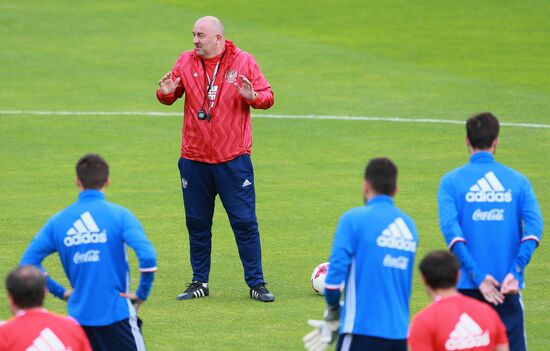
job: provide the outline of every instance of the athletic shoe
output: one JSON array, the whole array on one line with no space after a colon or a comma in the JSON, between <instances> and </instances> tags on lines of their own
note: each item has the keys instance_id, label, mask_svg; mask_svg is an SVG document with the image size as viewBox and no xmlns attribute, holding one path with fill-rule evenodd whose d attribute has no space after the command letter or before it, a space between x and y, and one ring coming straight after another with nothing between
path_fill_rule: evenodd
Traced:
<instances>
[{"instance_id":1,"label":"athletic shoe","mask_svg":"<svg viewBox=\"0 0 550 351\"><path fill-rule=\"evenodd\" d=\"M275 298L273 294L271 294L265 286L265 283L261 283L252 288L250 288L250 297L258 300L262 302L273 302Z\"/></svg>"},{"instance_id":2,"label":"athletic shoe","mask_svg":"<svg viewBox=\"0 0 550 351\"><path fill-rule=\"evenodd\" d=\"M186 285L187 289L176 297L178 301L179 300L187 300L195 298L205 297L209 295L209 291L208 286L206 283L198 282L199 281L194 281L191 283Z\"/></svg>"}]
</instances>

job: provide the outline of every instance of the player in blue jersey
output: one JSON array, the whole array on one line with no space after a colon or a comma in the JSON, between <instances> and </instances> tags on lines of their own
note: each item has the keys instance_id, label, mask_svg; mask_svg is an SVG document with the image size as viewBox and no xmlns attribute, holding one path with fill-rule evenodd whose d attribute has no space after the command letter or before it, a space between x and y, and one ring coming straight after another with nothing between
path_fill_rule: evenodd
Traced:
<instances>
[{"instance_id":1,"label":"player in blue jersey","mask_svg":"<svg viewBox=\"0 0 550 351\"><path fill-rule=\"evenodd\" d=\"M304 337L304 344L308 350L325 351L339 333L336 350L405 351L409 319L409 304L415 255L418 243L417 231L411 218L393 204L393 197L397 191L397 169L391 160L384 158L371 159L365 170L364 184L365 206L351 209L341 217L336 230L325 287L325 297L328 306L322 321L308 321L316 329ZM343 308L340 307L340 287L345 281L345 294Z\"/></svg>"},{"instance_id":2,"label":"player in blue jersey","mask_svg":"<svg viewBox=\"0 0 550 351\"><path fill-rule=\"evenodd\" d=\"M488 302L496 309L506 326L511 350L516 351L526 350L523 310L520 291L524 286L524 270L541 238L543 227L543 221L539 205L529 181L524 175L495 161L494 156L499 140L499 123L496 117L489 113L482 113L468 119L466 123L467 136L466 141L470 154L470 162L446 174L442 179L438 194L440 226L450 250L458 257L461 264L461 278L458 284L459 291L466 295Z\"/></svg>"},{"instance_id":3,"label":"player in blue jersey","mask_svg":"<svg viewBox=\"0 0 550 351\"><path fill-rule=\"evenodd\" d=\"M151 289L156 269L156 253L137 218L126 208L106 201L102 190L109 184L109 167L105 160L98 155L89 154L82 157L76 165L76 184L80 191L78 201L53 216L36 235L23 255L20 265L35 265L41 268L41 263L46 256L57 252L73 290L67 290L52 279L48 277L48 289L57 297L68 300L68 314L77 320L83 327L94 350L110 350L115 351L146 350L140 327L141 322L137 317L137 309L147 298ZM141 274L139 286L135 292L130 291L130 275L125 245L132 248L138 257Z\"/></svg>"}]
</instances>

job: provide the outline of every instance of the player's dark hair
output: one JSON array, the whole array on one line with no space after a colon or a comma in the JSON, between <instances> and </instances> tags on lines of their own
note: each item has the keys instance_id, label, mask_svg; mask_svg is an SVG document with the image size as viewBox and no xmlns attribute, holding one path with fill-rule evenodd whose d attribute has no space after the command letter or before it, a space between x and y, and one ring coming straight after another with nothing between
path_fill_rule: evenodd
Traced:
<instances>
[{"instance_id":1,"label":"player's dark hair","mask_svg":"<svg viewBox=\"0 0 550 351\"><path fill-rule=\"evenodd\" d=\"M370 160L365 170L364 179L368 181L368 182L375 192L379 194L392 195L395 193L397 180L397 168L391 160L387 158L375 158Z\"/></svg>"},{"instance_id":2,"label":"player's dark hair","mask_svg":"<svg viewBox=\"0 0 550 351\"><path fill-rule=\"evenodd\" d=\"M85 189L101 189L105 184L109 175L109 167L106 161L102 157L97 154L86 154L76 163L76 174Z\"/></svg>"},{"instance_id":3,"label":"player's dark hair","mask_svg":"<svg viewBox=\"0 0 550 351\"><path fill-rule=\"evenodd\" d=\"M499 121L494 115L488 112L484 112L473 116L467 120L466 125L467 137L472 147L476 149L483 150L490 148L497 137L499 133Z\"/></svg>"},{"instance_id":4,"label":"player's dark hair","mask_svg":"<svg viewBox=\"0 0 550 351\"><path fill-rule=\"evenodd\" d=\"M15 305L20 308L24 309L42 306L44 301L46 285L46 279L43 273L37 268L33 266L20 266L9 273L6 279L6 286L8 293L12 298Z\"/></svg>"},{"instance_id":5,"label":"player's dark hair","mask_svg":"<svg viewBox=\"0 0 550 351\"><path fill-rule=\"evenodd\" d=\"M419 269L427 285L432 289L442 289L451 288L455 286L457 282L459 267L458 261L454 255L448 251L444 250L438 250L430 253L423 258L419 265Z\"/></svg>"}]
</instances>

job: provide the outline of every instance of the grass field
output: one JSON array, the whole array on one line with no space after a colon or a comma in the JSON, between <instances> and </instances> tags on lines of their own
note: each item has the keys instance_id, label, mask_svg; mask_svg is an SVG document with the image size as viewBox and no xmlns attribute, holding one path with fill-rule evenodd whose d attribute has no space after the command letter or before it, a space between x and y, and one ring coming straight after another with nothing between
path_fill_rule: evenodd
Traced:
<instances>
[{"instance_id":1,"label":"grass field","mask_svg":"<svg viewBox=\"0 0 550 351\"><path fill-rule=\"evenodd\" d=\"M276 103L269 114L370 116L464 120L472 113L490 109L504 122L550 125L550 3L546 1L464 1L457 3L430 1L295 1L291 2L197 1L0 1L0 222L0 279L16 264L30 239L50 216L76 199L73 165L82 154L92 151L102 154L110 163L112 184L107 191L108 198L131 209L141 220L159 255L159 269L151 297L141 310L149 350L301 350L301 337L310 330L305 320L322 316L323 299L313 294L308 284L311 270L328 257L335 225L343 211L361 204L361 174L368 158L387 155L399 165L401 191L395 200L417 223L421 241L418 256L445 245L437 224L436 190L443 173L467 161L463 125L369 121L254 118L254 160L258 209L266 279L277 300L271 305L249 300L236 247L223 207L218 202L215 216L210 298L180 303L174 299L191 277L177 161L181 134L181 116L97 115L49 115L13 114L4 111L147 111L182 112L181 103L168 107L159 104L154 97L158 79L170 69L181 51L191 48L193 20L210 13L223 19L228 37L255 56L276 93ZM497 159L529 176L546 218L550 219L550 128L503 127ZM529 350L544 351L550 347L550 249L544 238L527 270L524 297ZM413 314L429 302L416 274L411 305ZM51 275L64 281L56 256L45 262ZM65 304L50 297L47 308L65 313ZM10 317L4 296L0 300L0 320ZM139 276L134 269L134 287Z\"/></svg>"}]
</instances>

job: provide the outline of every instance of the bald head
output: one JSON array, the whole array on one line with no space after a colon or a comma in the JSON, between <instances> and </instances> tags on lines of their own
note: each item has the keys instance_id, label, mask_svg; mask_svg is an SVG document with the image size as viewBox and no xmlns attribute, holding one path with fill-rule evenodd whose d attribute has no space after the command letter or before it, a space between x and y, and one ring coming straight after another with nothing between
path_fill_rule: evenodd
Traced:
<instances>
[{"instance_id":1,"label":"bald head","mask_svg":"<svg viewBox=\"0 0 550 351\"><path fill-rule=\"evenodd\" d=\"M221 21L217 18L213 16L205 16L197 20L194 25L193 32L195 51L198 56L204 58L211 58L220 54L223 50L225 44L224 33L224 27Z\"/></svg>"},{"instance_id":2,"label":"bald head","mask_svg":"<svg viewBox=\"0 0 550 351\"><path fill-rule=\"evenodd\" d=\"M195 28L199 25L210 30L211 33L215 34L224 35L224 27L222 23L217 17L211 16L205 16L203 17L198 19L195 23Z\"/></svg>"}]
</instances>

